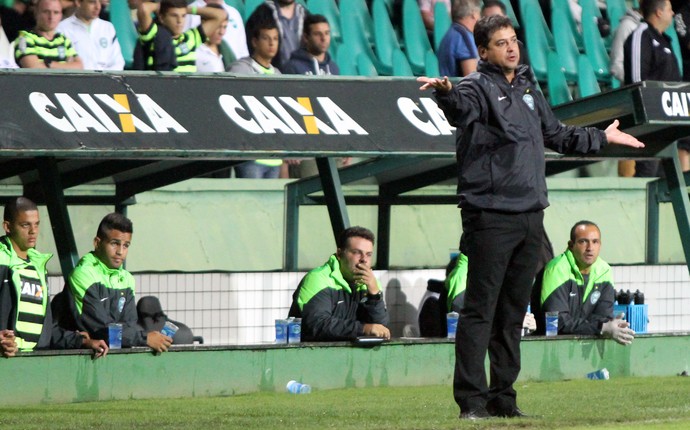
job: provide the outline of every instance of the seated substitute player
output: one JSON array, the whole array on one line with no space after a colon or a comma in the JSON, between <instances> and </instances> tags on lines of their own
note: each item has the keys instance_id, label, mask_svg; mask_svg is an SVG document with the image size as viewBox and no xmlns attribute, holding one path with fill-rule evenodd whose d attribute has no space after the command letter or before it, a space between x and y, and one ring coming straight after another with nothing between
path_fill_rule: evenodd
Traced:
<instances>
[{"instance_id":1,"label":"seated substitute player","mask_svg":"<svg viewBox=\"0 0 690 430\"><path fill-rule=\"evenodd\" d=\"M122 267L127 255L132 238L133 230L132 222L121 214L111 213L103 218L98 228L94 243L94 251L83 256L69 277L69 290L74 302L73 310L75 322L79 328L87 331L95 339L108 339L108 323L122 323L122 347L148 346L157 352L166 352L174 340L157 331L146 332L144 328L137 324L138 317L135 300L135 286L133 276Z\"/></svg>"},{"instance_id":2,"label":"seated substitute player","mask_svg":"<svg viewBox=\"0 0 690 430\"><path fill-rule=\"evenodd\" d=\"M94 350L96 358L107 355L108 347L104 341L90 339L87 333L64 330L58 326L52 316L47 279L46 264L53 255L40 253L35 249L40 227L40 222L38 208L34 202L23 196L11 200L5 205L3 227L7 235L0 239L0 353L6 357L12 357L18 350L29 351L37 349L67 349L88 348Z\"/></svg>"},{"instance_id":3,"label":"seated substitute player","mask_svg":"<svg viewBox=\"0 0 690 430\"><path fill-rule=\"evenodd\" d=\"M610 338L623 345L631 344L634 338L634 331L629 328L628 322L613 317L613 306L615 291L610 267L599 255L601 247L601 235L599 227L593 222L582 220L572 227L567 250L548 263L544 272L541 293L541 307L544 312L559 311L558 334L569 334L600 335Z\"/></svg>"},{"instance_id":4,"label":"seated substitute player","mask_svg":"<svg viewBox=\"0 0 690 430\"><path fill-rule=\"evenodd\" d=\"M311 270L302 280L293 295L293 302L288 316L302 318L302 339L306 341L319 341L350 340L363 335L390 338L390 332L388 328L389 318L382 296L382 290L371 268L374 242L374 235L370 230L360 227L352 227L343 231L339 236L336 251L323 266Z\"/></svg>"},{"instance_id":5,"label":"seated substitute player","mask_svg":"<svg viewBox=\"0 0 690 430\"><path fill-rule=\"evenodd\" d=\"M457 258L456 263L450 273L446 278L445 283L446 290L448 294L447 299L447 312L455 312L460 313L464 303L464 297L467 281L467 275L468 261L466 255L460 253ZM537 327L535 318L533 313L526 312L522 327L527 329L531 332L535 331Z\"/></svg>"}]
</instances>

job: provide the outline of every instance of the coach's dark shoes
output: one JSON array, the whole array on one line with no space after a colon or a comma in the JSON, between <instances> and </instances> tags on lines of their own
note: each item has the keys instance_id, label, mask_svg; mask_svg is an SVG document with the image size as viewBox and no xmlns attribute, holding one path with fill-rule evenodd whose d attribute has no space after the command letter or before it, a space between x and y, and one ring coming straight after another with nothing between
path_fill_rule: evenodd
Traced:
<instances>
[{"instance_id":1,"label":"coach's dark shoes","mask_svg":"<svg viewBox=\"0 0 690 430\"><path fill-rule=\"evenodd\" d=\"M492 417L492 415L488 413L485 408L477 408L466 411L462 412L461 413L459 418L465 420L471 420L471 421L488 419Z\"/></svg>"},{"instance_id":2,"label":"coach's dark shoes","mask_svg":"<svg viewBox=\"0 0 690 430\"><path fill-rule=\"evenodd\" d=\"M513 407L515 408L500 410L495 410L491 411L490 415L495 417L508 418L529 418L530 416L526 414L517 407Z\"/></svg>"}]
</instances>

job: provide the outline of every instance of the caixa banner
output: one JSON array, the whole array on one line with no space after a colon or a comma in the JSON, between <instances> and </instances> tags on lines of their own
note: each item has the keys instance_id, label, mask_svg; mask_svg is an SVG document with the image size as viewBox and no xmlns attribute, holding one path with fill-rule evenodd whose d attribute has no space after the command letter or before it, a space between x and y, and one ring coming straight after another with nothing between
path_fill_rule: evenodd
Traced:
<instances>
[{"instance_id":1,"label":"caixa banner","mask_svg":"<svg viewBox=\"0 0 690 430\"><path fill-rule=\"evenodd\" d=\"M89 156L100 155L127 156L244 157L279 152L296 156L360 154L375 155L392 153L448 156L454 153L454 130L448 123L429 92L421 92L414 80L371 80L338 78L330 79L283 77L241 77L229 75L189 75L125 73L117 74L87 73L39 74L28 71L0 72L0 151L19 155Z\"/></svg>"}]
</instances>

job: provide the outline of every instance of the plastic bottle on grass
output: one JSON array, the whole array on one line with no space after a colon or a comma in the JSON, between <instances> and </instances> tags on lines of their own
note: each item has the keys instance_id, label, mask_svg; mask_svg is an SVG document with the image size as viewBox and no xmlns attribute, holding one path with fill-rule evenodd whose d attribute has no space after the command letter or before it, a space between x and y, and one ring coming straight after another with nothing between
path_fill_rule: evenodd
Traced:
<instances>
[{"instance_id":1,"label":"plastic bottle on grass","mask_svg":"<svg viewBox=\"0 0 690 430\"><path fill-rule=\"evenodd\" d=\"M287 391L293 394L307 394L311 393L311 386L309 385L300 383L294 380L292 380L288 382L286 387Z\"/></svg>"}]
</instances>

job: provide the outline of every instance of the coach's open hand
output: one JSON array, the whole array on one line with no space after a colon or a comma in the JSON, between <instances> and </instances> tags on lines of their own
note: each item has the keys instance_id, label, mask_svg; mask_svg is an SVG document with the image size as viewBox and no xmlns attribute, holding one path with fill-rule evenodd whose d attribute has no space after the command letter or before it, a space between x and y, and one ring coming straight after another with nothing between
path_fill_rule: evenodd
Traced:
<instances>
[{"instance_id":1,"label":"coach's open hand","mask_svg":"<svg viewBox=\"0 0 690 430\"><path fill-rule=\"evenodd\" d=\"M608 142L614 144L619 144L633 147L638 148L644 148L645 145L633 136L623 132L618 129L619 124L619 120L614 120L614 122L605 129L605 132Z\"/></svg>"}]
</instances>

